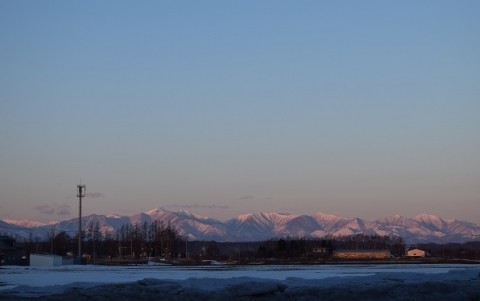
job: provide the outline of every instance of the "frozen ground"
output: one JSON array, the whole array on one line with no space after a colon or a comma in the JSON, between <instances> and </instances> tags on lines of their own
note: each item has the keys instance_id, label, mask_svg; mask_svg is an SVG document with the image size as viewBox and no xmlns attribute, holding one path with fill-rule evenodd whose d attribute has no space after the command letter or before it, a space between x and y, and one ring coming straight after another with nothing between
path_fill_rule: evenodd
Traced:
<instances>
[{"instance_id":1,"label":"frozen ground","mask_svg":"<svg viewBox=\"0 0 480 301\"><path fill-rule=\"evenodd\" d=\"M67 266L46 268L9 266L0 267L0 300L102 300L230 300L371 300L480 300L480 266L476 265L337 265L295 266L217 266L195 267L160 266Z\"/></svg>"}]
</instances>

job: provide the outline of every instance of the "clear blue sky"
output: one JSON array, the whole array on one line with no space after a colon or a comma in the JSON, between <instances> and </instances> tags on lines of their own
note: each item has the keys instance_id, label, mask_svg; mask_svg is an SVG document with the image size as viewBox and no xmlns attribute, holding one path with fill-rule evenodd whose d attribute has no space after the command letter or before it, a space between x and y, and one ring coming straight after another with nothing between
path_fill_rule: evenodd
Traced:
<instances>
[{"instance_id":1,"label":"clear blue sky","mask_svg":"<svg viewBox=\"0 0 480 301\"><path fill-rule=\"evenodd\" d=\"M423 212L480 223L480 1L6 1L0 3L0 217L46 221L77 217L76 185L82 180L90 194L84 201L84 214L132 214L158 207L174 210L182 209L224 220L246 212L275 211L306 214L322 211L344 216L374 219L398 213L409 218Z\"/></svg>"}]
</instances>

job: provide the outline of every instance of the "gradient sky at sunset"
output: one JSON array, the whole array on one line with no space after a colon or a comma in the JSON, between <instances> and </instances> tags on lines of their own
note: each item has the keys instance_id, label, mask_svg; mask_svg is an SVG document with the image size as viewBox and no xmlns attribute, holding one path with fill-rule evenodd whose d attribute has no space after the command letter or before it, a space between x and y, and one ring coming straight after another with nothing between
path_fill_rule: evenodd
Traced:
<instances>
[{"instance_id":1,"label":"gradient sky at sunset","mask_svg":"<svg viewBox=\"0 0 480 301\"><path fill-rule=\"evenodd\" d=\"M224 220L246 212L276 211L302 215L320 211L348 217L360 217L372 220L397 213L409 218L423 212L480 223L480 1L18 1L0 0L0 219L62 220L77 217L76 185L83 181L89 194L84 203L84 214L131 214L157 207L173 210L184 210Z\"/></svg>"}]
</instances>

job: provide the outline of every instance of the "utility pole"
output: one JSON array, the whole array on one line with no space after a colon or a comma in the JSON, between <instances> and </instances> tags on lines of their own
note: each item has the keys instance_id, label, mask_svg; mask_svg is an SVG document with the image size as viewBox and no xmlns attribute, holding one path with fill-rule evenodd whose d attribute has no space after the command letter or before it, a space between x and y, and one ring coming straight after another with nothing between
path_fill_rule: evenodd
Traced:
<instances>
[{"instance_id":1,"label":"utility pole","mask_svg":"<svg viewBox=\"0 0 480 301\"><path fill-rule=\"evenodd\" d=\"M82 198L85 197L86 187L86 185L80 185L82 184L78 185L77 186L77 196L79 199L79 209L78 230L78 257L81 264L82 256L82 220L81 222L82 214Z\"/></svg>"},{"instance_id":2,"label":"utility pole","mask_svg":"<svg viewBox=\"0 0 480 301\"><path fill-rule=\"evenodd\" d=\"M55 231L55 225L53 225L52 228L52 232L51 247L51 253L53 256L54 251L54 247Z\"/></svg>"}]
</instances>

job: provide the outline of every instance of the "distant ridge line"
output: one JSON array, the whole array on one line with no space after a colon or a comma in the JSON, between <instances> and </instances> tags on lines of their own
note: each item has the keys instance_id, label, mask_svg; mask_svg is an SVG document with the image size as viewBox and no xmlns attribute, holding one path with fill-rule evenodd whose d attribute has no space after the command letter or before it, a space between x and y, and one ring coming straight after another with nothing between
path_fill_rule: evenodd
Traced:
<instances>
[{"instance_id":1,"label":"distant ridge line","mask_svg":"<svg viewBox=\"0 0 480 301\"><path fill-rule=\"evenodd\" d=\"M195 214L184 210L174 211L159 208L156 208L129 216L115 215L99 215L93 214L82 218L83 229L87 229L88 225L98 223L102 232L107 233L113 233L123 225L128 224L139 224L150 223L156 220L167 221L176 228L179 234L191 240L240 241L257 241L289 236L297 237L321 238L329 235L336 236L343 236L359 234L390 236L400 236L409 244L426 242L443 243L449 242L453 243L480 240L480 225L471 222L452 219L444 219L432 214L419 214L413 218L406 218L397 214L385 217L372 221L360 218L347 218L321 212L310 215L302 215L273 212L247 213L238 216L224 222L208 217ZM34 226L23 226L11 220L6 221L0 221L0 233L26 238L31 234L38 237L45 237L49 235L53 226L59 232L75 233L78 217L53 224ZM21 223L28 225L28 220Z\"/></svg>"}]
</instances>

